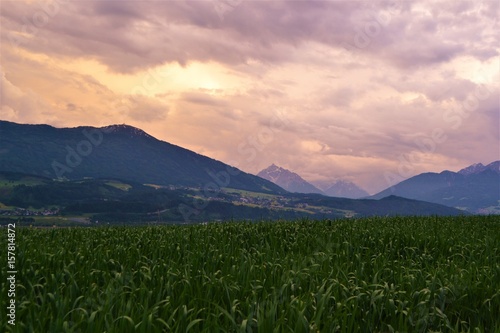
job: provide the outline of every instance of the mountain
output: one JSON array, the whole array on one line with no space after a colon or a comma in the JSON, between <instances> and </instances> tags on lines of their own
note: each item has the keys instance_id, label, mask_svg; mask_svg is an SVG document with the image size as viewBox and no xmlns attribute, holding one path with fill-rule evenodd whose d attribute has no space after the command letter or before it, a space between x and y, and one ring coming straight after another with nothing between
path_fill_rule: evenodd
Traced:
<instances>
[{"instance_id":1,"label":"mountain","mask_svg":"<svg viewBox=\"0 0 500 333\"><path fill-rule=\"evenodd\" d=\"M497 214L500 213L500 161L496 161L485 166L479 163L470 166L463 169L458 172L444 171L440 173L425 173L412 177L370 197L373 199L378 199L393 195L413 199L426 201L466 210L475 213Z\"/></svg>"},{"instance_id":2,"label":"mountain","mask_svg":"<svg viewBox=\"0 0 500 333\"><path fill-rule=\"evenodd\" d=\"M363 198L369 196L368 192L367 192L352 182L344 180L339 180L332 182L315 182L315 185L323 191L327 196L338 197L350 198L354 199Z\"/></svg>"},{"instance_id":3,"label":"mountain","mask_svg":"<svg viewBox=\"0 0 500 333\"><path fill-rule=\"evenodd\" d=\"M323 194L323 192L302 178L297 174L281 167L272 164L272 165L258 173L257 176L270 181L276 184L286 190L290 192L301 193L314 193Z\"/></svg>"},{"instance_id":4,"label":"mountain","mask_svg":"<svg viewBox=\"0 0 500 333\"><path fill-rule=\"evenodd\" d=\"M166 185L204 188L212 190L226 187L257 192L272 193L286 193L283 189L271 182L244 172L218 161L183 148L157 139L137 128L126 125L115 125L98 128L92 127L58 128L47 125L29 125L0 121L0 171L9 171L44 176L52 179L71 180L87 178L117 178L144 184Z\"/></svg>"},{"instance_id":5,"label":"mountain","mask_svg":"<svg viewBox=\"0 0 500 333\"><path fill-rule=\"evenodd\" d=\"M115 125L98 128L92 127L58 128L46 125L26 125L0 121L0 214L10 221L20 216L36 216L35 220L42 219L44 214L59 214L108 223L138 223L162 221L172 223L198 222L236 218L253 220L290 218L332 218L380 215L456 215L462 212L456 209L436 204L397 197L380 200L359 200L329 197L319 194L290 193L272 182L243 172L223 163L172 144L158 140L140 129L125 125ZM286 175L282 168L274 166L276 173L268 172L276 182L279 174ZM289 180L304 180L289 171Z\"/></svg>"},{"instance_id":6,"label":"mountain","mask_svg":"<svg viewBox=\"0 0 500 333\"><path fill-rule=\"evenodd\" d=\"M467 176L467 175L478 174L486 170L491 170L496 172L500 172L500 161L495 161L485 166L481 163L477 163L465 168L458 171L458 173Z\"/></svg>"}]
</instances>

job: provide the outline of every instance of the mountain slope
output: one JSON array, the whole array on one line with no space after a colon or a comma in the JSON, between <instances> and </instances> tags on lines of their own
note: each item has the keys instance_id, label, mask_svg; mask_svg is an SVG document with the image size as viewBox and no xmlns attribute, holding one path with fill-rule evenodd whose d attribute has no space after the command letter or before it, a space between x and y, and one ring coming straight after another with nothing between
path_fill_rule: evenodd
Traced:
<instances>
[{"instance_id":1,"label":"mountain slope","mask_svg":"<svg viewBox=\"0 0 500 333\"><path fill-rule=\"evenodd\" d=\"M354 199L363 198L369 196L368 192L367 192L352 182L344 180L339 180L332 182L323 182L319 183L315 183L327 196L338 197L350 198Z\"/></svg>"},{"instance_id":2,"label":"mountain slope","mask_svg":"<svg viewBox=\"0 0 500 333\"><path fill-rule=\"evenodd\" d=\"M458 171L458 173L467 176L467 175L478 174L486 170L491 170L496 172L500 172L500 161L495 161L485 166L481 163L477 163L465 168Z\"/></svg>"},{"instance_id":3,"label":"mountain slope","mask_svg":"<svg viewBox=\"0 0 500 333\"><path fill-rule=\"evenodd\" d=\"M323 194L323 192L302 178L297 174L281 167L272 164L272 165L258 173L257 176L270 181L274 183L288 191L298 193L314 193Z\"/></svg>"},{"instance_id":4,"label":"mountain slope","mask_svg":"<svg viewBox=\"0 0 500 333\"><path fill-rule=\"evenodd\" d=\"M393 195L436 203L467 210L471 212L480 213L500 213L500 162L496 161L485 166L481 164L475 164L463 169L458 172L444 171L440 173L425 173L418 175L399 183L394 186L376 194L369 198L378 199Z\"/></svg>"},{"instance_id":5,"label":"mountain slope","mask_svg":"<svg viewBox=\"0 0 500 333\"><path fill-rule=\"evenodd\" d=\"M125 125L116 125L100 128L88 127L66 128L56 128L46 125L26 125L0 121L0 171L10 171L41 175L49 178L68 179L80 179L85 177L100 178L119 178L141 183L208 188L212 190L216 187L228 187L258 192L277 193L284 193L283 189L273 183L231 167L221 162L157 139L139 129Z\"/></svg>"},{"instance_id":6,"label":"mountain slope","mask_svg":"<svg viewBox=\"0 0 500 333\"><path fill-rule=\"evenodd\" d=\"M278 194L266 194L234 189L223 189L212 197L205 197L202 207L194 202L194 198L203 197L203 189L172 189L168 187L154 187L117 179L89 179L69 181L61 181L25 174L5 172L0 172L0 215L13 216L7 222L24 215L40 216L42 212L49 210L52 215L56 212L68 216L80 216L82 219L107 223L137 223L160 222L178 223L233 219L258 220L266 219L329 218L360 217L364 216L425 215L459 215L464 213L459 210L436 204L392 196L379 200L360 200L328 197L317 194L286 193L282 195Z\"/></svg>"},{"instance_id":7,"label":"mountain slope","mask_svg":"<svg viewBox=\"0 0 500 333\"><path fill-rule=\"evenodd\" d=\"M313 206L320 206L332 208L338 211L347 211L354 212L356 216L425 216L438 215L455 216L463 214L467 215L468 213L448 206L390 195L379 200L367 199L353 199L329 197L312 194L308 195L304 194L296 194L297 197L301 197L300 203Z\"/></svg>"}]
</instances>

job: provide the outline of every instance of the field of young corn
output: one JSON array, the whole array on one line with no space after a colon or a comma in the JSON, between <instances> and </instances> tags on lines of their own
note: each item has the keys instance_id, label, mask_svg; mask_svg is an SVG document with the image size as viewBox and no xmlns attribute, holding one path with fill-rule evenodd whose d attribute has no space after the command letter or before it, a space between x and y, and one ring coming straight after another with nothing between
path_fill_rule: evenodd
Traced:
<instances>
[{"instance_id":1,"label":"field of young corn","mask_svg":"<svg viewBox=\"0 0 500 333\"><path fill-rule=\"evenodd\" d=\"M369 218L356 220L324 221L266 222L255 223L235 222L188 226L37 229L18 227L16 237L17 253L16 326L7 325L5 301L1 307L0 332L322 332L500 332L500 218L496 216L457 217ZM7 283L4 277L1 282L1 300L7 296ZM2 249L6 248L6 237L1 236Z\"/></svg>"}]
</instances>

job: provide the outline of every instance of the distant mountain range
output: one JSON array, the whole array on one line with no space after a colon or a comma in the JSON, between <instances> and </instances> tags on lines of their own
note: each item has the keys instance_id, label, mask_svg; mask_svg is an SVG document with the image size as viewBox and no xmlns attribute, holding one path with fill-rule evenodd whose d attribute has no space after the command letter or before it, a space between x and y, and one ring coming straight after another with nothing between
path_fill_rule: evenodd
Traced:
<instances>
[{"instance_id":1,"label":"distant mountain range","mask_svg":"<svg viewBox=\"0 0 500 333\"><path fill-rule=\"evenodd\" d=\"M262 178L270 181L290 192L299 193L314 193L323 194L323 192L319 189L305 180L297 174L291 171L273 164L272 165L261 171L256 175Z\"/></svg>"},{"instance_id":2,"label":"distant mountain range","mask_svg":"<svg viewBox=\"0 0 500 333\"><path fill-rule=\"evenodd\" d=\"M342 197L355 199L362 198L369 196L369 193L354 183L350 181L344 180L337 180L332 182L315 182L316 186L323 190L323 193L328 196L337 197Z\"/></svg>"},{"instance_id":3,"label":"distant mountain range","mask_svg":"<svg viewBox=\"0 0 500 333\"><path fill-rule=\"evenodd\" d=\"M151 184L193 187L225 187L267 193L286 193L283 189L271 182L244 172L218 161L152 137L140 129L125 125L116 125L99 128L92 127L58 128L46 125L24 125L0 120L0 171L8 171L39 175L50 178L74 180L88 177L95 178L117 178L144 184Z\"/></svg>"},{"instance_id":4,"label":"distant mountain range","mask_svg":"<svg viewBox=\"0 0 500 333\"><path fill-rule=\"evenodd\" d=\"M410 178L369 197L373 199L380 199L392 195L413 199L436 203L469 211L474 213L493 214L500 214L500 161L495 161L485 166L480 163L474 164L463 169L457 172L448 171L444 171L440 173L424 173Z\"/></svg>"},{"instance_id":5,"label":"distant mountain range","mask_svg":"<svg viewBox=\"0 0 500 333\"><path fill-rule=\"evenodd\" d=\"M316 186L308 182L296 173L273 164L272 165L261 171L256 175L276 184L290 192L299 193L316 193L334 197L340 197L357 199L368 196L369 194L355 184L351 182L343 180L339 180L332 182L317 182Z\"/></svg>"},{"instance_id":6,"label":"distant mountain range","mask_svg":"<svg viewBox=\"0 0 500 333\"><path fill-rule=\"evenodd\" d=\"M46 125L25 125L0 120L0 206L3 214L16 216L17 209L46 209L98 220L112 222L128 221L133 222L162 220L175 222L238 218L253 219L300 218L332 218L383 215L450 215L467 214L460 210L440 204L402 198L388 193L389 197L381 200L336 198L322 195L322 191L296 174L274 165L259 174L267 179L244 172L221 162L157 139L137 128L125 125L115 125L98 128L93 127L57 128ZM347 197L350 184L338 182L326 188L325 192ZM468 176L457 173L458 177L470 179L496 173L487 166L481 172ZM488 192L495 179L487 178L486 190L479 194L490 198ZM291 193L273 182L281 184L291 191L312 193Z\"/></svg>"}]
</instances>

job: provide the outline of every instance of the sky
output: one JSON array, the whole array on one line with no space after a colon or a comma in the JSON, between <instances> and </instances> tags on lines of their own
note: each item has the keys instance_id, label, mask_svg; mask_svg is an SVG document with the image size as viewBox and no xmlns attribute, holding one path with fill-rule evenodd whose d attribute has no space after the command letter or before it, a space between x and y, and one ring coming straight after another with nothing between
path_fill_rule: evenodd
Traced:
<instances>
[{"instance_id":1,"label":"sky","mask_svg":"<svg viewBox=\"0 0 500 333\"><path fill-rule=\"evenodd\" d=\"M160 139L222 161L254 174L274 163L298 173L307 180L328 182L340 179L353 181L373 194L414 175L424 172L456 171L476 162L488 163L500 159L500 80L499 1L414 1L264 0L142 1L96 0L2 1L0 5L0 119L21 123L46 123L57 127L96 126L127 124L140 128Z\"/></svg>"}]
</instances>

